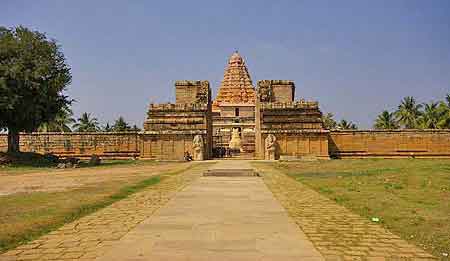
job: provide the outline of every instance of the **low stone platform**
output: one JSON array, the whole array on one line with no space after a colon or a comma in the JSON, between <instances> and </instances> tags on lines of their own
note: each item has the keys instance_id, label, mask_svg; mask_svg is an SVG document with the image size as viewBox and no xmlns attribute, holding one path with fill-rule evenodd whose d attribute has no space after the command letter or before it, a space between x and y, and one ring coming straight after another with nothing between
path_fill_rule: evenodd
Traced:
<instances>
[{"instance_id":1,"label":"low stone platform","mask_svg":"<svg viewBox=\"0 0 450 261\"><path fill-rule=\"evenodd\" d=\"M209 169L203 173L203 176L227 177L255 177L259 176L258 172L257 172L253 169Z\"/></svg>"}]
</instances>

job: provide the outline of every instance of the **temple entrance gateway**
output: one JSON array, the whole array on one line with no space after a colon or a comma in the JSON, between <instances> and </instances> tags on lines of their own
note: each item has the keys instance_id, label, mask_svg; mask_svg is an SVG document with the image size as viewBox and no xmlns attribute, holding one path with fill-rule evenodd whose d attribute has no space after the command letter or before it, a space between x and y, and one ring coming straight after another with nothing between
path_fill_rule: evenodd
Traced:
<instances>
[{"instance_id":1,"label":"temple entrance gateway","mask_svg":"<svg viewBox=\"0 0 450 261\"><path fill-rule=\"evenodd\" d=\"M192 155L193 160L202 160L214 158L252 158L273 160L283 156L296 157L311 156L323 158L328 158L328 131L323 129L320 110L317 102L295 101L295 86L293 81L281 80L259 80L255 89L244 60L239 53L235 52L230 57L215 99L211 99L211 90L208 81L175 81L176 97L176 103L158 104L151 104L149 108L141 137L141 158L147 158L173 160L183 160L186 155Z\"/></svg>"}]
</instances>

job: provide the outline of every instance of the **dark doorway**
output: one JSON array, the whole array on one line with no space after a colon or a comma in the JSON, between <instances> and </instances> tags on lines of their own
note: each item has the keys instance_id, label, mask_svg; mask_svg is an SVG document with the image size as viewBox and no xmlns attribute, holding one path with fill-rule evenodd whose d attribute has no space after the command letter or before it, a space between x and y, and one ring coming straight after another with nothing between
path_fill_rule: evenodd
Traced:
<instances>
[{"instance_id":1,"label":"dark doorway","mask_svg":"<svg viewBox=\"0 0 450 261\"><path fill-rule=\"evenodd\" d=\"M235 108L235 116L239 116L239 108Z\"/></svg>"}]
</instances>

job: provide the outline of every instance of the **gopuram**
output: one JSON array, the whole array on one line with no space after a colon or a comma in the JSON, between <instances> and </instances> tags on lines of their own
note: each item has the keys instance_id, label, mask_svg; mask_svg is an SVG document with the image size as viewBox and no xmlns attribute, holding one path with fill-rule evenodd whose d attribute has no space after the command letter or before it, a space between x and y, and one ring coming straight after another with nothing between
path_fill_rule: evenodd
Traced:
<instances>
[{"instance_id":1,"label":"gopuram","mask_svg":"<svg viewBox=\"0 0 450 261\"><path fill-rule=\"evenodd\" d=\"M295 85L293 81L287 80L259 80L255 89L244 60L236 51L231 55L215 100L211 99L211 88L208 81L175 81L175 87L176 99L175 103L157 104L150 104L141 139L140 157L145 158L167 160L178 160L189 159L198 160L227 157L251 158L272 160L287 157L297 158L310 157L328 159L328 140L329 130L324 130L318 103L313 101L295 100Z\"/></svg>"}]
</instances>

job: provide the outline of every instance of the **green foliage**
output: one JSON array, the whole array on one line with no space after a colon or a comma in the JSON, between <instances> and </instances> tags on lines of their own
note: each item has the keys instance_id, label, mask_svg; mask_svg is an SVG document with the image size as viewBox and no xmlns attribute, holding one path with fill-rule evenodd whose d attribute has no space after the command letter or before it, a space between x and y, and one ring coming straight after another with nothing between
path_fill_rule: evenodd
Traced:
<instances>
[{"instance_id":1,"label":"green foliage","mask_svg":"<svg viewBox=\"0 0 450 261\"><path fill-rule=\"evenodd\" d=\"M69 107L65 106L59 111L54 119L48 122L45 122L40 125L38 129L38 132L70 132L72 131L70 127L70 125L75 124L75 119L71 116L73 116L73 112L72 111Z\"/></svg>"},{"instance_id":2,"label":"green foliage","mask_svg":"<svg viewBox=\"0 0 450 261\"><path fill-rule=\"evenodd\" d=\"M113 131L113 129L110 125L108 121L103 128L102 127L103 132L109 132Z\"/></svg>"},{"instance_id":3,"label":"green foliage","mask_svg":"<svg viewBox=\"0 0 450 261\"><path fill-rule=\"evenodd\" d=\"M8 128L10 135L18 136L18 132L23 131L31 132L37 129L42 123L52 121L64 106L70 105L71 100L62 93L71 82L71 73L59 45L53 40L49 40L45 34L20 26L13 28L0 27L0 128ZM18 144L18 137L14 142Z\"/></svg>"},{"instance_id":4,"label":"green foliage","mask_svg":"<svg viewBox=\"0 0 450 261\"><path fill-rule=\"evenodd\" d=\"M337 125L337 123L334 119L334 115L332 113L328 113L324 115L323 114L322 119L323 123L325 128L328 129L335 129Z\"/></svg>"},{"instance_id":5,"label":"green foliage","mask_svg":"<svg viewBox=\"0 0 450 261\"><path fill-rule=\"evenodd\" d=\"M415 99L411 96L406 96L401 102L401 103L398 107L397 111L395 113L395 117L396 115L398 121L403 127L407 129L411 129L418 128L419 124L419 118L421 115L421 110L422 106L421 104L417 104Z\"/></svg>"},{"instance_id":6,"label":"green foliage","mask_svg":"<svg viewBox=\"0 0 450 261\"><path fill-rule=\"evenodd\" d=\"M353 123L353 122L345 120L346 119L342 119L337 126L338 129L347 130L356 130L357 128L356 124Z\"/></svg>"},{"instance_id":7,"label":"green foliage","mask_svg":"<svg viewBox=\"0 0 450 261\"><path fill-rule=\"evenodd\" d=\"M277 166L279 170L314 189L332 200L365 217L369 220L373 217L378 217L385 227L407 240L411 241L438 256L442 256L442 253L449 253L450 241L450 205L447 200L450 195L450 160L442 159L398 159L394 160L376 159L366 159L362 160L335 160L297 163L293 162L285 163L281 166ZM267 163L257 163L262 165Z\"/></svg>"},{"instance_id":8,"label":"green foliage","mask_svg":"<svg viewBox=\"0 0 450 261\"><path fill-rule=\"evenodd\" d=\"M450 127L450 94L448 94L446 98L446 102L440 102L438 106L438 109L440 117L438 124L438 128L443 129L449 129Z\"/></svg>"},{"instance_id":9,"label":"green foliage","mask_svg":"<svg viewBox=\"0 0 450 261\"><path fill-rule=\"evenodd\" d=\"M421 118L420 119L420 124L421 128L428 129L437 129L441 120L442 114L441 116L442 112L439 110L438 103L436 102L430 102L429 104L425 104L423 113Z\"/></svg>"},{"instance_id":10,"label":"green foliage","mask_svg":"<svg viewBox=\"0 0 450 261\"><path fill-rule=\"evenodd\" d=\"M407 129L450 129L450 94L447 94L444 101L426 103L418 105L414 97L408 96L403 99L395 112L391 113L387 111L383 111L377 118L374 125L375 129L394 129L400 127Z\"/></svg>"},{"instance_id":11,"label":"green foliage","mask_svg":"<svg viewBox=\"0 0 450 261\"><path fill-rule=\"evenodd\" d=\"M74 125L75 131L80 132L94 132L99 131L99 124L97 118L91 118L91 114L86 112L82 114L80 118L78 118L76 123Z\"/></svg>"},{"instance_id":12,"label":"green foliage","mask_svg":"<svg viewBox=\"0 0 450 261\"><path fill-rule=\"evenodd\" d=\"M398 126L394 116L394 113L391 113L386 110L385 110L378 116L375 122L374 127L377 129L394 129L398 128Z\"/></svg>"},{"instance_id":13,"label":"green foliage","mask_svg":"<svg viewBox=\"0 0 450 261\"><path fill-rule=\"evenodd\" d=\"M117 119L112 127L113 131L130 131L131 127L128 124L124 119L122 116L118 116L120 117Z\"/></svg>"}]
</instances>

